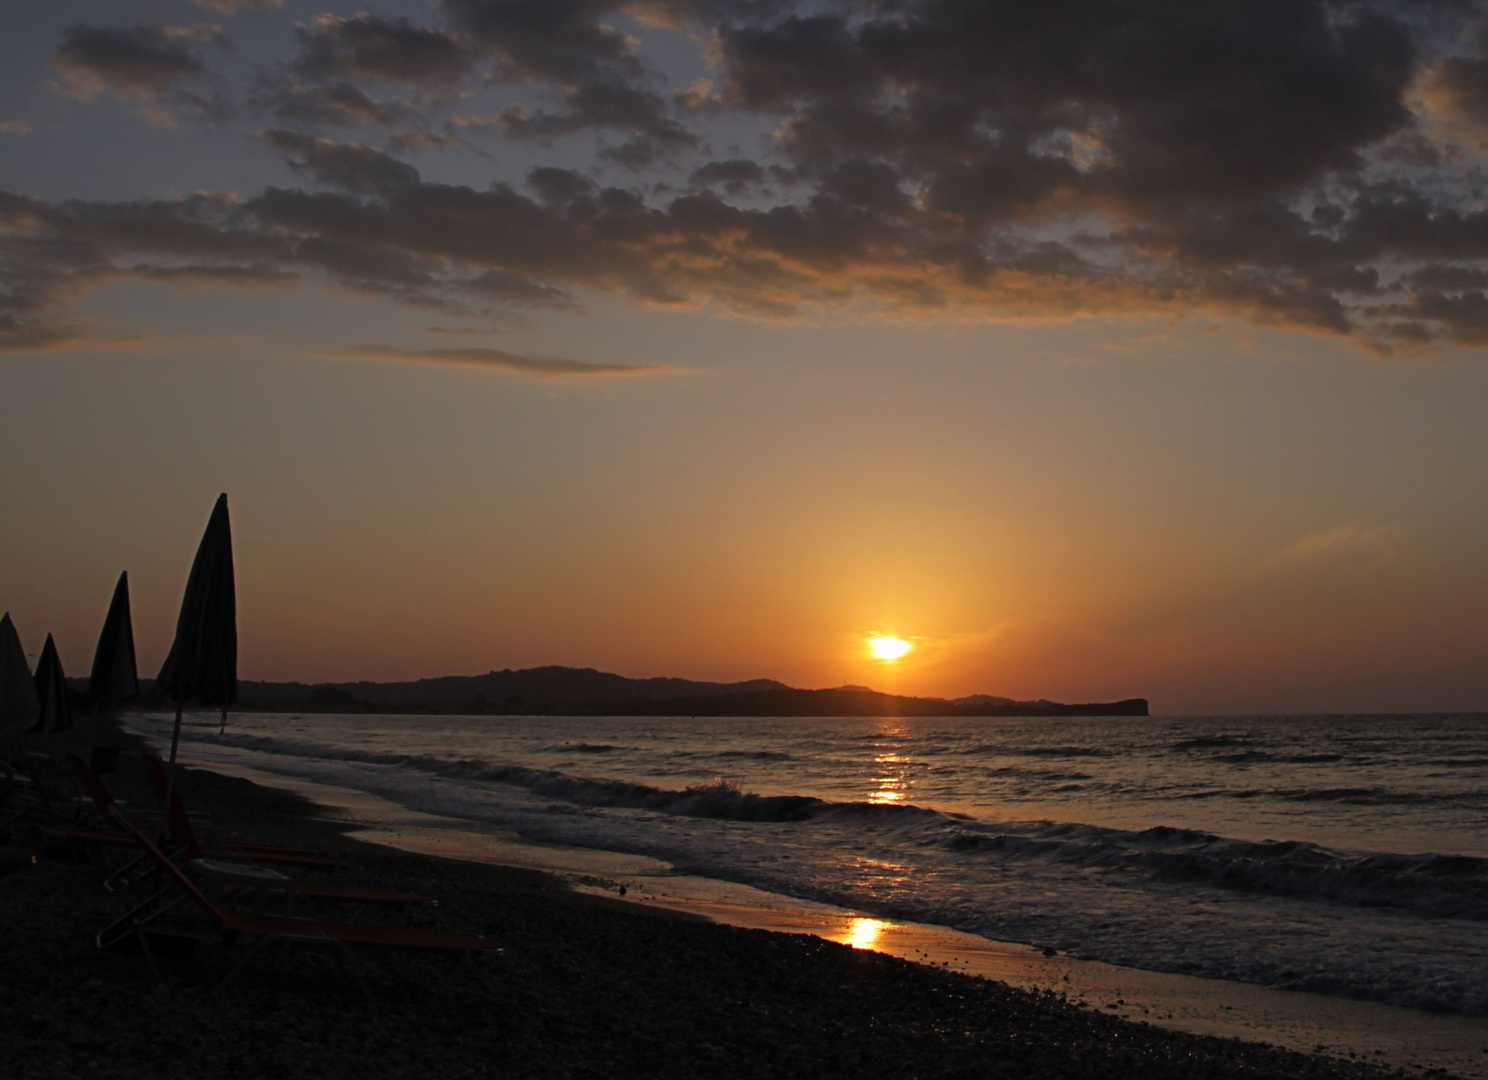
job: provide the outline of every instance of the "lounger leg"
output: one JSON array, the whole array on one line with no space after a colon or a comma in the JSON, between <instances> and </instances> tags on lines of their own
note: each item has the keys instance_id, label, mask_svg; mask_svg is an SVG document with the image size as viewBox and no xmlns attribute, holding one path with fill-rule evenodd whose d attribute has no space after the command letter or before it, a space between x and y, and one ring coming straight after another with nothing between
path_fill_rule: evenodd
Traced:
<instances>
[{"instance_id":1,"label":"lounger leg","mask_svg":"<svg viewBox=\"0 0 1488 1080\"><path fill-rule=\"evenodd\" d=\"M270 939L262 936L249 946L241 960L236 964L220 984L221 989L227 989L241 971L245 967L260 948Z\"/></svg>"},{"instance_id":2,"label":"lounger leg","mask_svg":"<svg viewBox=\"0 0 1488 1080\"><path fill-rule=\"evenodd\" d=\"M168 912L180 904L180 899L161 905L161 896L156 894L148 897L99 932L95 937L95 941L99 948L106 949L110 948L128 935L131 931L139 929Z\"/></svg>"},{"instance_id":3,"label":"lounger leg","mask_svg":"<svg viewBox=\"0 0 1488 1080\"><path fill-rule=\"evenodd\" d=\"M124 891L143 879L150 868L148 855L141 855L132 859L106 877L103 882L105 890L111 892Z\"/></svg>"}]
</instances>

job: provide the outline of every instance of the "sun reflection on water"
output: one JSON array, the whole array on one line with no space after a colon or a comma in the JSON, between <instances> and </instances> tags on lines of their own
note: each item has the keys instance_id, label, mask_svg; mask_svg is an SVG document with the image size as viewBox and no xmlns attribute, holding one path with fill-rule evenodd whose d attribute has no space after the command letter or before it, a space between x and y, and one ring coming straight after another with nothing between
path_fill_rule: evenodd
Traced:
<instances>
[{"instance_id":1,"label":"sun reflection on water","mask_svg":"<svg viewBox=\"0 0 1488 1080\"><path fill-rule=\"evenodd\" d=\"M910 780L906 771L910 762L895 749L881 748L873 757L874 774L870 779L874 787L868 796L868 801L877 804L897 804L906 802ZM904 739L905 734L900 728L891 725L879 733L882 738Z\"/></svg>"},{"instance_id":2,"label":"sun reflection on water","mask_svg":"<svg viewBox=\"0 0 1488 1080\"><path fill-rule=\"evenodd\" d=\"M854 948L861 949L872 949L887 924L881 920L863 917L853 918L848 928L844 943Z\"/></svg>"}]
</instances>

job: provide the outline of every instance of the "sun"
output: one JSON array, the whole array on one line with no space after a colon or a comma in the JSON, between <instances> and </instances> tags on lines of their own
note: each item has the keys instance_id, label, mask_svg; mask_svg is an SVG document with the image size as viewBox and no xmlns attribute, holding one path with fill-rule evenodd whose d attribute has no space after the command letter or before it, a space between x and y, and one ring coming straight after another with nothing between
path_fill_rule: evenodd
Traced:
<instances>
[{"instance_id":1,"label":"sun","mask_svg":"<svg viewBox=\"0 0 1488 1080\"><path fill-rule=\"evenodd\" d=\"M910 652L913 647L910 642L891 636L881 636L867 639L868 646L875 659L887 662L896 661Z\"/></svg>"}]
</instances>

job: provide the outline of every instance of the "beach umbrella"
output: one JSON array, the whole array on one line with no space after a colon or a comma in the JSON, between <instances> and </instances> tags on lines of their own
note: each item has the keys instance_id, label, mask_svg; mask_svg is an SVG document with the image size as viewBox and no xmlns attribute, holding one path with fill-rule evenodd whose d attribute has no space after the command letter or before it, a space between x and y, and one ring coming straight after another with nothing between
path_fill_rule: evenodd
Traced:
<instances>
[{"instance_id":1,"label":"beach umbrella","mask_svg":"<svg viewBox=\"0 0 1488 1080\"><path fill-rule=\"evenodd\" d=\"M35 733L56 732L66 732L72 729L72 715L68 700L65 676L52 635L48 634L34 677L36 694L40 705L38 718L30 730Z\"/></svg>"},{"instance_id":2,"label":"beach umbrella","mask_svg":"<svg viewBox=\"0 0 1488 1080\"><path fill-rule=\"evenodd\" d=\"M173 644L156 680L156 688L169 694L177 706L169 761L175 761L179 739L183 703L190 698L207 705L221 703L224 727L227 705L237 699L237 642L233 554L226 493L219 495L197 551L184 594Z\"/></svg>"},{"instance_id":3,"label":"beach umbrella","mask_svg":"<svg viewBox=\"0 0 1488 1080\"><path fill-rule=\"evenodd\" d=\"M120 575L96 648L89 684L89 692L95 701L107 704L115 704L138 696L139 688L134 644L127 571Z\"/></svg>"},{"instance_id":4,"label":"beach umbrella","mask_svg":"<svg viewBox=\"0 0 1488 1080\"><path fill-rule=\"evenodd\" d=\"M37 718L40 707L32 674L17 632L8 612L0 618L0 729L17 729L30 728Z\"/></svg>"}]
</instances>

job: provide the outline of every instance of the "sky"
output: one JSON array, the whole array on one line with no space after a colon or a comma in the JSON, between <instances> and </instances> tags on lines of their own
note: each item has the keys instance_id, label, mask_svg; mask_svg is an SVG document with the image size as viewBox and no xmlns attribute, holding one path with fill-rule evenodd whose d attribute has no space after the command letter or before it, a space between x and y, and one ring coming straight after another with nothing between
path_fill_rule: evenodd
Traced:
<instances>
[{"instance_id":1,"label":"sky","mask_svg":"<svg viewBox=\"0 0 1488 1080\"><path fill-rule=\"evenodd\" d=\"M0 595L32 654L52 632L69 673L85 674L118 572L129 571L142 675L164 659L193 551L219 490L233 512L243 678L392 680L559 663L646 675L1082 701L1148 696L1156 713L1488 711L1488 10L1474 2L864 0L854 3L765 0L22 0L0 9ZM876 634L915 646L897 662L873 659Z\"/></svg>"}]
</instances>

